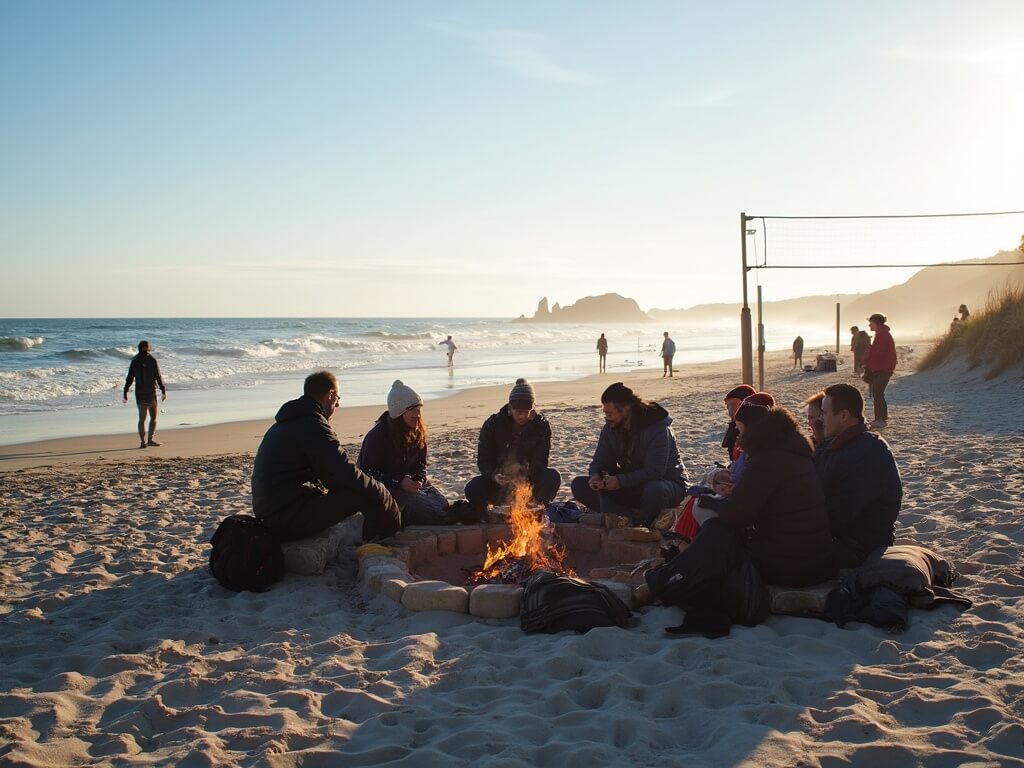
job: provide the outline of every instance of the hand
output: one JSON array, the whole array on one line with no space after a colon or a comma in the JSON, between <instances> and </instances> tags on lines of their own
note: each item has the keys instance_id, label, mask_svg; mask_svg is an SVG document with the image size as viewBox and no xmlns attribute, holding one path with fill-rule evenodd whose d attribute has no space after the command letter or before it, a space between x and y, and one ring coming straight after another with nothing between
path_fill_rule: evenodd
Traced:
<instances>
[{"instance_id":1,"label":"hand","mask_svg":"<svg viewBox=\"0 0 1024 768\"><path fill-rule=\"evenodd\" d=\"M492 476L494 482L503 487L508 485L511 480L508 476L500 472L495 471Z\"/></svg>"},{"instance_id":2,"label":"hand","mask_svg":"<svg viewBox=\"0 0 1024 768\"><path fill-rule=\"evenodd\" d=\"M402 478L400 485L400 489L408 493L417 493L422 489L423 485L421 482L415 480L408 476Z\"/></svg>"},{"instance_id":3,"label":"hand","mask_svg":"<svg viewBox=\"0 0 1024 768\"><path fill-rule=\"evenodd\" d=\"M123 402L126 403L128 402L128 397L127 393L124 393L123 398Z\"/></svg>"},{"instance_id":4,"label":"hand","mask_svg":"<svg viewBox=\"0 0 1024 768\"><path fill-rule=\"evenodd\" d=\"M162 392L162 401L166 401L167 397L166 391Z\"/></svg>"},{"instance_id":5,"label":"hand","mask_svg":"<svg viewBox=\"0 0 1024 768\"><path fill-rule=\"evenodd\" d=\"M589 479L588 484L591 489L595 491L599 491L604 489L604 477L600 475L591 475Z\"/></svg>"},{"instance_id":6,"label":"hand","mask_svg":"<svg viewBox=\"0 0 1024 768\"><path fill-rule=\"evenodd\" d=\"M603 490L610 491L616 491L620 489L621 485L617 477L612 475L608 475L604 477L603 484Z\"/></svg>"}]
</instances>

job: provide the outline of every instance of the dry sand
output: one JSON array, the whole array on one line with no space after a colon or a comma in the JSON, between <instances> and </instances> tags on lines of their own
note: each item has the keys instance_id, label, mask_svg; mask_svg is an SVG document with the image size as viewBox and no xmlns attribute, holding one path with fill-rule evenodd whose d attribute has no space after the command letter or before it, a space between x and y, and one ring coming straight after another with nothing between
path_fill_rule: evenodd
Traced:
<instances>
[{"instance_id":1,"label":"dry sand","mask_svg":"<svg viewBox=\"0 0 1024 768\"><path fill-rule=\"evenodd\" d=\"M898 536L934 547L965 574L957 585L976 603L972 610L913 611L907 631L894 636L874 627L777 616L718 641L667 636L662 628L680 623L678 609L643 608L634 627L549 636L524 636L515 620L485 621L445 612L410 613L386 598L359 591L350 547L320 576L289 576L265 594L228 593L206 571L209 538L222 516L248 510L252 454L266 423L162 432L165 447L140 452L131 434L11 447L0 452L0 661L0 765L284 765L543 766L665 765L895 766L1024 765L1024 624L1021 501L1024 490L1024 388L1019 370L991 382L953 367L935 373L897 376L889 387L892 418L886 433L903 473L906 492ZM686 367L671 381L647 370L623 378L672 412L681 451L692 472L721 457L722 395L737 381L737 363ZM507 396L501 389L473 391L427 405L433 481L455 496L471 475L478 426ZM596 395L616 377L607 375L568 384L538 385L539 404L556 432L553 461L566 479L584 470L601 424ZM767 388L793 409L811 392L850 374L795 374L781 356L769 360ZM335 416L342 441L354 447L378 409L352 409Z\"/></svg>"}]
</instances>

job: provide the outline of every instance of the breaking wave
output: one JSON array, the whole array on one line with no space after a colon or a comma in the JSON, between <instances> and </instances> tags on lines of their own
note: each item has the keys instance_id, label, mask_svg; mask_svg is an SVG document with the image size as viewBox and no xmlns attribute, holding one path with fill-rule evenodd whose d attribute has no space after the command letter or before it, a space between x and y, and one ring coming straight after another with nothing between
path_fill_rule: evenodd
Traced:
<instances>
[{"instance_id":1,"label":"breaking wave","mask_svg":"<svg viewBox=\"0 0 1024 768\"><path fill-rule=\"evenodd\" d=\"M0 337L0 351L24 351L43 344L45 341L45 337L21 337L14 336L10 337Z\"/></svg>"}]
</instances>

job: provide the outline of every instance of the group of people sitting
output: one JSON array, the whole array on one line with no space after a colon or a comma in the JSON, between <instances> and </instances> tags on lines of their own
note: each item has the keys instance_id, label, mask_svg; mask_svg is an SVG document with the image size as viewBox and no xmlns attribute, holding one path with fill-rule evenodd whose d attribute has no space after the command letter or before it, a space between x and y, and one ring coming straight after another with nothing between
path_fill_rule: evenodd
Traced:
<instances>
[{"instance_id":1,"label":"group of people sitting","mask_svg":"<svg viewBox=\"0 0 1024 768\"><path fill-rule=\"evenodd\" d=\"M903 494L900 475L888 443L865 424L863 397L857 388L841 382L807 399L807 434L790 411L777 405L771 395L740 384L723 399L730 421L722 444L729 462L705 473L704 482L691 486L677 447L670 414L660 404L642 399L623 383L614 383L600 396L605 420L587 474L570 482L572 497L591 510L627 517L649 528L666 509L679 507L690 495L693 518L690 542L674 557L699 561L713 595L739 559L751 562L766 583L788 586L814 585L833 576L838 568L858 566L875 548L891 546ZM284 403L258 449L252 477L253 511L282 542L308 537L360 511L364 515L363 540L386 537L408 524L443 524L478 520L489 504L507 503L515 486L528 481L537 505L552 502L562 485L559 471L548 466L552 426L536 409L533 387L521 378L511 390L508 403L486 420L480 431L476 460L480 473L465 486L466 502L452 504L430 483L427 474L427 430L422 415L423 401L412 388L396 380L387 398L388 407L365 436L357 461L349 459L329 423L339 404L337 379L325 370L306 378L303 397ZM665 585L649 573L648 584L653 599Z\"/></svg>"}]
</instances>

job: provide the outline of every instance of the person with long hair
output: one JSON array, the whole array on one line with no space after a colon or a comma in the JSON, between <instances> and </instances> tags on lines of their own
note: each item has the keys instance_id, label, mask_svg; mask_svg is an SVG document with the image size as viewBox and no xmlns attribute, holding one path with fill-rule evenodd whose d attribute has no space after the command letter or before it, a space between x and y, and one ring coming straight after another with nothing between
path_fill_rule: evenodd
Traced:
<instances>
[{"instance_id":1,"label":"person with long hair","mask_svg":"<svg viewBox=\"0 0 1024 768\"><path fill-rule=\"evenodd\" d=\"M362 471L381 482L393 495L401 511L402 525L438 525L449 523L449 501L430 484L427 475L427 428L422 416L423 401L415 391L400 380L395 380L387 398L388 407L364 437L357 463Z\"/></svg>"},{"instance_id":2,"label":"person with long hair","mask_svg":"<svg viewBox=\"0 0 1024 768\"><path fill-rule=\"evenodd\" d=\"M628 387L619 382L611 385L602 393L601 399L605 420L589 470L589 475L576 477L571 484L573 497L591 509L632 518L639 525L652 526L662 510L679 505L683 500L687 486L686 470L680 458L674 433L671 428L672 418L661 405L641 399Z\"/></svg>"}]
</instances>

